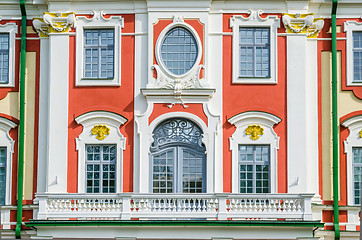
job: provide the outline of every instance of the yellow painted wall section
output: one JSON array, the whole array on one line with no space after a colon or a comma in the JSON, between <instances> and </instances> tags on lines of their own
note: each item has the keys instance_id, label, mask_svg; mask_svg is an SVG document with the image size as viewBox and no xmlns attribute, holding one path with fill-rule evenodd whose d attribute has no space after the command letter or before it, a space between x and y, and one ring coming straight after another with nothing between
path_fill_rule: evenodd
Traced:
<instances>
[{"instance_id":1,"label":"yellow painted wall section","mask_svg":"<svg viewBox=\"0 0 362 240\"><path fill-rule=\"evenodd\" d=\"M338 68L339 73L338 74L338 117L339 119L347 114L351 113L352 112L362 110L362 100L358 99L353 93L352 91L342 91L341 86L341 80L340 76L341 76L340 68ZM341 58L339 53L338 58L338 66L340 66L341 62Z\"/></svg>"},{"instance_id":2,"label":"yellow painted wall section","mask_svg":"<svg viewBox=\"0 0 362 240\"><path fill-rule=\"evenodd\" d=\"M332 114L331 116L332 108L332 88L331 83L332 79L331 72L331 51L323 51L321 54L321 88L322 120L322 173L323 195L323 200L332 200L332 162Z\"/></svg>"},{"instance_id":3,"label":"yellow painted wall section","mask_svg":"<svg viewBox=\"0 0 362 240\"><path fill-rule=\"evenodd\" d=\"M331 84L332 80L331 75L331 68L332 60L330 51L323 51L321 57L322 94L322 162L323 166L322 170L323 184L323 200L332 200L333 195L332 192L332 130L331 100L332 87ZM355 97L352 91L342 91L341 86L341 66L342 62L341 57L341 52L338 50L337 57L337 61L338 67L337 71L338 93L338 119L352 112L357 111L362 109L362 100Z\"/></svg>"},{"instance_id":4,"label":"yellow painted wall section","mask_svg":"<svg viewBox=\"0 0 362 240\"><path fill-rule=\"evenodd\" d=\"M35 89L36 67L36 52L26 52L26 64L25 87L25 140L24 144L25 148L24 169L24 200L33 200L33 180L34 158L34 134L35 112Z\"/></svg>"},{"instance_id":5,"label":"yellow painted wall section","mask_svg":"<svg viewBox=\"0 0 362 240\"><path fill-rule=\"evenodd\" d=\"M1 100L0 101L0 112L16 118L19 119L19 96L18 92L9 92L5 98Z\"/></svg>"}]
</instances>

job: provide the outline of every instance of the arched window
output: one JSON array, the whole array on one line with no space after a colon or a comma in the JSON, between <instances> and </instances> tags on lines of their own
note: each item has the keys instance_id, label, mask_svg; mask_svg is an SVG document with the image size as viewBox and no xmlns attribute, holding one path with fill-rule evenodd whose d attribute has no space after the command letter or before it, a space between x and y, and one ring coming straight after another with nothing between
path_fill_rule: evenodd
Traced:
<instances>
[{"instance_id":1,"label":"arched window","mask_svg":"<svg viewBox=\"0 0 362 240\"><path fill-rule=\"evenodd\" d=\"M180 118L166 120L158 125L153 132L153 137L154 141L151 146L151 173L152 183L151 188L153 193L199 193L206 192L206 160L205 147L202 141L202 130L194 123L186 119Z\"/></svg>"}]
</instances>

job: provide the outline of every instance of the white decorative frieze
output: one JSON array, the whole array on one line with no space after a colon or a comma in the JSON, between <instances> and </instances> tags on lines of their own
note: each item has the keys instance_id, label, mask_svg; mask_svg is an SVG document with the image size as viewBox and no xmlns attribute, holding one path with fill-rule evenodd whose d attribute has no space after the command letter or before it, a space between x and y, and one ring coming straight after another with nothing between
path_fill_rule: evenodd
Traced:
<instances>
[{"instance_id":1,"label":"white decorative frieze","mask_svg":"<svg viewBox=\"0 0 362 240\"><path fill-rule=\"evenodd\" d=\"M242 16L243 15L238 15L234 16L229 20L232 21L236 21L234 20L239 19L245 21L259 21L264 22L270 19L270 18L274 18L277 19L277 16L269 16L265 18L264 18L260 16L264 13L263 12L262 10L253 10L249 9L247 13L250 14L246 17Z\"/></svg>"},{"instance_id":2,"label":"white decorative frieze","mask_svg":"<svg viewBox=\"0 0 362 240\"><path fill-rule=\"evenodd\" d=\"M77 16L75 25L78 26L79 24L83 26L86 23L90 23L94 22L96 25L100 25L100 23L112 23L121 22L120 25L121 28L125 27L124 26L124 21L123 17L119 16L111 16L107 18L104 17L105 13L106 15L105 11L93 11L93 16L92 18L88 18L85 16Z\"/></svg>"}]
</instances>

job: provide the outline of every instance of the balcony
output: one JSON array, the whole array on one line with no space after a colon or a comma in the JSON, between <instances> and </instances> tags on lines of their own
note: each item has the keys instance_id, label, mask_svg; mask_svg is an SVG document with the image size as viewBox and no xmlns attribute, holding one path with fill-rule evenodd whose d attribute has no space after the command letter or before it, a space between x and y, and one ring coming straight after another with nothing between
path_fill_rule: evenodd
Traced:
<instances>
[{"instance_id":1,"label":"balcony","mask_svg":"<svg viewBox=\"0 0 362 240\"><path fill-rule=\"evenodd\" d=\"M137 194L131 193L109 194L86 194L71 193L67 194L37 194L35 202L39 203L39 211L37 215L37 220L57 220L66 219L91 220L99 219L108 220L129 220L133 219L146 220L186 220L184 219L196 220L200 219L205 220L276 220L282 219L296 221L308 221L312 220L311 200L313 194L231 194L227 193L215 194Z\"/></svg>"}]
</instances>

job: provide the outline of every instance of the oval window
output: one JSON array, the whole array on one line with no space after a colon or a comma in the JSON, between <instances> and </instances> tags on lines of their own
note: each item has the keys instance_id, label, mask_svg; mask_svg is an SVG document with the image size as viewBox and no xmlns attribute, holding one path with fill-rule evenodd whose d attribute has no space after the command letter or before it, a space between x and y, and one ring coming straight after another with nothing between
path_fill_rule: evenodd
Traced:
<instances>
[{"instance_id":1,"label":"oval window","mask_svg":"<svg viewBox=\"0 0 362 240\"><path fill-rule=\"evenodd\" d=\"M198 49L197 45L196 40L193 35L190 31L182 27L176 27L167 32L161 44L161 58L164 65L170 72L176 75L182 75L188 72L194 65L197 59L198 53Z\"/></svg>"}]
</instances>

